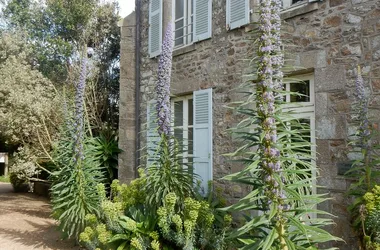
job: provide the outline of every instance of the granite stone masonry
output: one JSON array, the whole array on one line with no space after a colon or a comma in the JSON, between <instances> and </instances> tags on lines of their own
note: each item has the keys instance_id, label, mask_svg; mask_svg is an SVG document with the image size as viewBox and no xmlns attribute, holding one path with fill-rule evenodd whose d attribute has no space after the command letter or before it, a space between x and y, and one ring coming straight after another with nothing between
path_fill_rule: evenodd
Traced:
<instances>
[{"instance_id":1,"label":"granite stone masonry","mask_svg":"<svg viewBox=\"0 0 380 250\"><path fill-rule=\"evenodd\" d=\"M348 138L355 130L350 114L351 104L354 100L356 66L361 65L366 90L372 92L370 112L375 122L380 123L379 109L380 105L380 0L324 0L316 2L303 3L282 12L283 23L282 30L288 61L293 67L290 74L294 76L311 75L314 80L315 116L315 131L317 150L317 164L321 170L318 184L325 186L318 191L326 193L333 199L322 204L321 208L335 215L336 225L330 227L329 232L343 238L345 242L333 243L329 246L341 249L359 249L357 239L351 228L347 205L349 201L346 194L350 181L342 175L343 169L357 156L350 153ZM240 166L233 164L224 154L235 151L236 147L229 129L235 126L238 120L233 111L225 107L242 96L236 93L236 88L247 79L246 75L253 69L249 66L254 50L251 31L255 29L254 24L231 30L226 30L226 0L212 0L212 37L174 51L171 87L172 97L186 95L201 89L213 88L213 179L217 186L224 189L227 197L232 202L242 196L248 191L245 187L234 185L219 179L226 175L240 170ZM146 140L147 102L154 99L154 90L157 78L158 58L150 58L148 51L149 0L140 0L141 8L124 19L122 26L120 97L120 146L124 151L119 161L120 180L129 181L135 177L136 166L135 151L135 139L139 136L143 150ZM135 15L140 15L140 51L135 51ZM135 65L136 52L140 57L140 81L136 86ZM139 93L140 104L135 108L135 90ZM135 119L140 119L139 135L136 134ZM163 0L165 8L171 8L170 0ZM257 15L253 6L251 20L257 20ZM171 20L167 16L171 11L166 10L164 20ZM255 1L250 2L255 7ZM140 164L145 165L141 159Z\"/></svg>"}]
</instances>

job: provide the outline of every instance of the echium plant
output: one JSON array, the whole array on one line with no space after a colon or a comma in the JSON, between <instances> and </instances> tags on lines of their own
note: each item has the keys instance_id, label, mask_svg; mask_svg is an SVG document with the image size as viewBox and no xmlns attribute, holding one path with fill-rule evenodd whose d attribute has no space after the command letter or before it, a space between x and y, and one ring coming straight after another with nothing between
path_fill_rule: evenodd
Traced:
<instances>
[{"instance_id":1,"label":"echium plant","mask_svg":"<svg viewBox=\"0 0 380 250\"><path fill-rule=\"evenodd\" d=\"M162 45L162 54L159 59L158 78L156 88L157 97L156 110L158 118L158 131L160 135L162 134L170 135L171 110L170 101L170 87L171 75L172 61L173 47L174 43L172 37L173 30L171 22L169 22L167 28L165 35L164 41Z\"/></svg>"},{"instance_id":2,"label":"echium plant","mask_svg":"<svg viewBox=\"0 0 380 250\"><path fill-rule=\"evenodd\" d=\"M369 102L370 96L368 92L366 92L360 66L358 66L356 79L355 100L352 111L353 120L356 124L357 128L354 136L350 143L353 148L353 151L359 153L360 157L353 162L352 168L345 174L350 177L353 177L355 181L350 187L348 194L354 198L354 201L349 208L353 221L353 225L358 228L363 223L360 208L364 204L364 199L363 197L365 193L371 191L379 180L380 172L376 167L379 161L379 155L375 152L378 150L378 146L374 143L373 139L375 135L375 130L373 130L369 118Z\"/></svg>"},{"instance_id":3,"label":"echium plant","mask_svg":"<svg viewBox=\"0 0 380 250\"><path fill-rule=\"evenodd\" d=\"M75 102L75 111L74 124L75 134L73 135L74 143L74 153L75 151L74 158L77 165L81 159L82 161L84 156L83 153L83 147L84 125L84 98L86 82L87 68L87 60L85 56L82 60L80 72L80 78L78 83L76 87Z\"/></svg>"},{"instance_id":4,"label":"echium plant","mask_svg":"<svg viewBox=\"0 0 380 250\"><path fill-rule=\"evenodd\" d=\"M146 189L147 193L147 201L152 207L157 208L163 204L164 197L171 192L175 193L182 203L184 198L193 195L193 180L190 167L184 169L183 165L185 161L182 156L182 152L176 138L172 135L171 128L170 86L173 48L174 43L172 35L173 31L171 22L169 21L162 46L162 53L159 60L158 77L156 88L156 94L157 100L156 107L159 141L154 145L150 145L155 148L149 151L155 152L155 158L153 164L148 168L147 183Z\"/></svg>"},{"instance_id":5,"label":"echium plant","mask_svg":"<svg viewBox=\"0 0 380 250\"><path fill-rule=\"evenodd\" d=\"M52 186L51 190L53 209L53 215L58 221L64 236L78 238L85 225L85 214L97 214L99 207L99 197L96 192L96 185L103 180L101 165L98 157L91 148L91 137L86 134L84 123L85 118L84 113L84 94L86 82L86 61L84 58L81 64L81 72L79 81L76 86L75 105L75 112L66 111L66 118L70 121L66 121L61 129L61 134L58 142L55 147L52 159L56 167L56 171L51 174ZM75 117L70 117L73 112Z\"/></svg>"},{"instance_id":6,"label":"echium plant","mask_svg":"<svg viewBox=\"0 0 380 250\"><path fill-rule=\"evenodd\" d=\"M325 200L321 195L314 194L312 186L315 182L315 165L311 163L310 150L296 150L300 148L311 148L310 142L299 134L298 128L305 129L296 118L292 117L291 113L282 113L281 107L284 93L282 89L283 83L283 75L282 70L284 58L281 46L280 29L281 25L280 12L281 0L262 0L260 4L257 46L257 56L256 79L244 86L248 91L249 95L246 102L239 106L238 111L245 119L238 125L237 132L245 143L232 156L242 156L242 161L247 165L242 171L226 177L226 179L239 183L252 185L252 192L227 209L234 211L247 213L249 220L229 237L239 239L244 245L243 249L303 249L316 247L318 243L339 239L320 228L333 222L328 219L320 219L316 218L318 214L326 214L315 208L317 204ZM317 249L323 249L319 245ZM309 216L311 212L313 216Z\"/></svg>"}]
</instances>

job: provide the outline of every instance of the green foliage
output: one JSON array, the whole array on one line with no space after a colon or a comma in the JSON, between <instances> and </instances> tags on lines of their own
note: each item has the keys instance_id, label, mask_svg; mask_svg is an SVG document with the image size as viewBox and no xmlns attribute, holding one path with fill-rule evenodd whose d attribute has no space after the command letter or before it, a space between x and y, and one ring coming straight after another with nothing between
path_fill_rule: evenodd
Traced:
<instances>
[{"instance_id":1,"label":"green foliage","mask_svg":"<svg viewBox=\"0 0 380 250\"><path fill-rule=\"evenodd\" d=\"M93 51L92 63L94 71L91 76L96 85L97 100L93 107L97 109L98 118L107 123L114 128L117 128L118 121L119 71L120 37L120 30L117 24L119 20L117 1L83 0L74 1L64 0L35 1L31 0L0 0L3 4L0 23L4 23L7 30L24 30L24 40L31 50L29 64L40 71L46 77L59 86L70 80L74 65L83 44L87 44Z\"/></svg>"},{"instance_id":2,"label":"green foliage","mask_svg":"<svg viewBox=\"0 0 380 250\"><path fill-rule=\"evenodd\" d=\"M210 207L209 203L205 201L198 201L192 198L187 198L184 200L184 204L177 204L177 197L174 193L170 193L165 196L164 205L157 210L158 220L158 226L162 234L163 238L175 245L175 246L185 250L200 249L225 249L224 239L226 231L230 225L231 219L228 215L225 216L225 220L221 223L217 223L215 220L214 212Z\"/></svg>"},{"instance_id":3,"label":"green foliage","mask_svg":"<svg viewBox=\"0 0 380 250\"><path fill-rule=\"evenodd\" d=\"M109 128L102 131L99 136L93 138L91 144L90 149L92 153L99 161L101 165L105 170L105 176L107 176L107 180L110 184L114 178L114 173L117 173L118 161L118 155L121 151L118 146L117 137L112 129Z\"/></svg>"},{"instance_id":4,"label":"green foliage","mask_svg":"<svg viewBox=\"0 0 380 250\"><path fill-rule=\"evenodd\" d=\"M98 185L98 194L100 198L100 205L99 214L95 215L88 215L87 227L90 227L93 231L97 231L96 228L100 226L106 228L107 233L102 236L98 234L90 234L90 228L81 233L80 238L81 242L89 249L94 249L97 247L104 249L115 249L119 247L123 249L130 245L139 246L139 244L151 244L150 242L158 239L158 233L153 231L156 224L156 220L149 211L149 208L144 204L146 197L143 186L146 184L146 178L144 172L140 170L140 177L132 181L130 185L124 184L120 185L118 180L114 180L111 185L110 198L107 198L105 188L103 184Z\"/></svg>"},{"instance_id":5,"label":"green foliage","mask_svg":"<svg viewBox=\"0 0 380 250\"><path fill-rule=\"evenodd\" d=\"M117 202L121 202L123 209L126 209L130 207L143 205L146 199L146 194L144 190L146 183L146 176L142 168L138 170L140 177L131 181L130 185L124 184L120 185L118 180L114 180L111 185L111 196L113 200Z\"/></svg>"},{"instance_id":6,"label":"green foliage","mask_svg":"<svg viewBox=\"0 0 380 250\"><path fill-rule=\"evenodd\" d=\"M2 34L0 41L0 117L1 121L0 128L0 133L7 143L13 145L27 144L36 149L38 156L42 153L41 144L46 146L50 144L49 139L43 136L48 132L52 137L57 132L55 128L60 113L55 106L60 102L54 87L50 81L43 77L41 73L31 67L27 62L29 51L26 45L20 40L20 36L12 34Z\"/></svg>"},{"instance_id":7,"label":"green foliage","mask_svg":"<svg viewBox=\"0 0 380 250\"><path fill-rule=\"evenodd\" d=\"M361 211L362 215L361 217L363 221L363 228L364 242L366 246L366 249L377 249L380 245L380 186L376 185L371 192L366 193L363 198L365 207L365 211Z\"/></svg>"},{"instance_id":8,"label":"green foliage","mask_svg":"<svg viewBox=\"0 0 380 250\"><path fill-rule=\"evenodd\" d=\"M24 148L19 148L17 152L13 155L12 160L10 163L10 168L9 179L13 187L16 192L24 192L29 190L30 178L34 177L40 173L40 170L37 165L36 158L31 151L29 147L22 147Z\"/></svg>"},{"instance_id":9,"label":"green foliage","mask_svg":"<svg viewBox=\"0 0 380 250\"><path fill-rule=\"evenodd\" d=\"M147 195L147 202L150 206L158 208L158 207L162 206L165 196L170 193L175 193L178 199L180 204L183 204L185 197L194 197L194 183L196 180L197 176L192 173L191 166L184 167L185 163L178 145L177 139L162 134L159 142L157 146L156 158L152 165L148 167L146 191Z\"/></svg>"},{"instance_id":10,"label":"green foliage","mask_svg":"<svg viewBox=\"0 0 380 250\"><path fill-rule=\"evenodd\" d=\"M65 237L78 237L80 232L84 229L86 214L97 214L100 206L100 196L97 195L96 186L104 180L102 167L97 156L92 149L92 136L84 135L83 144L84 151L82 160L75 161L74 141L73 136L74 130L70 119L62 130L61 135L54 149L53 159L56 169L51 176L52 186L51 190L53 210L53 217L59 221L59 226Z\"/></svg>"},{"instance_id":11,"label":"green foliage","mask_svg":"<svg viewBox=\"0 0 380 250\"><path fill-rule=\"evenodd\" d=\"M174 193L170 193L164 198L163 205L158 209L146 203L145 187L148 179L143 170L139 169L140 177L132 181L129 185L125 184L120 185L118 180L114 180L111 185L110 198L106 198L106 191L103 184L98 185L97 193L100 197L99 214L91 214L86 216L86 227L80 235L80 240L87 249L151 249L155 250L162 249L178 249L187 245L187 249L226 249L224 241L225 232L229 228L232 218L225 213L216 209L217 205L216 195L209 193L210 201L202 199L186 198L182 204ZM98 227L102 228L99 233Z\"/></svg>"}]
</instances>

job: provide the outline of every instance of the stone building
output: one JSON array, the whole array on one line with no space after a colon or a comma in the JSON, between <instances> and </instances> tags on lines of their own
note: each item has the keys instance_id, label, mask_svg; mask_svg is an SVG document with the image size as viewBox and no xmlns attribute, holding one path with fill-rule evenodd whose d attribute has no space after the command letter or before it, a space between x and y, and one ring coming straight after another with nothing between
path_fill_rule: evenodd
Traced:
<instances>
[{"instance_id":1,"label":"stone building","mask_svg":"<svg viewBox=\"0 0 380 250\"><path fill-rule=\"evenodd\" d=\"M255 28L251 23L257 19L255 0L136 0L136 10L122 21L120 97L120 147L124 150L119 159L119 178L126 182L136 177L136 166L146 164L140 157L147 142L146 137L150 103L154 98L154 89L163 32L167 23L171 20L175 26L175 48L173 60L171 91L175 126L185 131L177 135L189 140L188 153L196 156L195 170L206 180L214 180L231 199L241 197L246 190L219 179L223 176L238 171L239 167L233 164L223 155L236 149L228 129L236 125L236 119L232 110L226 108L227 104L236 100L235 88L244 81L244 77L249 71L249 59L252 54L252 35L250 31ZM315 1L283 0L283 37L287 44L286 50L292 59L293 68L291 75L306 82L303 86L287 84L287 88L307 95L299 101L305 103L298 113L312 126L311 139L316 145L316 159L320 172L319 184L326 187L325 191L332 199L320 207L335 215L335 225L330 228L331 233L344 239L347 243L332 243L340 249L358 249L355 236L350 226L347 210L348 198L344 195L350 183L342 174L355 156L349 151L348 136L355 131L350 114L354 91L356 66L361 64L366 87L372 94L370 111L376 116L380 102L380 0L329 0Z\"/></svg>"}]
</instances>

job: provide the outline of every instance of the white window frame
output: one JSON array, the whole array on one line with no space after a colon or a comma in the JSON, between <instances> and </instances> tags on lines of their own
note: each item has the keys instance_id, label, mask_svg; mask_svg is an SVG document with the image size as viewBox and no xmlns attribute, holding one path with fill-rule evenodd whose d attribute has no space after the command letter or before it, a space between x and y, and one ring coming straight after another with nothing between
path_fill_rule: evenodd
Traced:
<instances>
[{"instance_id":1,"label":"white window frame","mask_svg":"<svg viewBox=\"0 0 380 250\"><path fill-rule=\"evenodd\" d=\"M289 81L285 83L286 96L285 97L286 103L283 107L283 111L291 111L294 118L301 119L310 119L310 132L311 154L311 163L316 166L316 148L315 117L315 89L314 74L307 74L305 75L299 75L292 77L294 81L289 80ZM303 81L309 81L309 98L310 98L308 102L298 102L290 103L290 84L297 82L301 82ZM316 167L312 169L312 176L313 180L311 184L311 188L312 194L317 194L316 171ZM310 219L314 219L318 216L314 213L310 213L309 216Z\"/></svg>"},{"instance_id":2,"label":"white window frame","mask_svg":"<svg viewBox=\"0 0 380 250\"><path fill-rule=\"evenodd\" d=\"M289 9L296 8L303 5L308 3L310 1L306 0L303 0L296 3L292 4L292 0L282 0L283 6L283 10L287 10Z\"/></svg>"},{"instance_id":3,"label":"white window frame","mask_svg":"<svg viewBox=\"0 0 380 250\"><path fill-rule=\"evenodd\" d=\"M285 83L286 97L285 95L286 104L284 104L283 109L285 111L291 111L293 117L300 119L310 119L310 132L311 154L311 159L313 164L316 165L316 149L315 116L315 91L314 74L308 74L306 75L300 75L294 77L294 81L290 81ZM298 102L290 103L290 84L296 82L301 82L303 81L309 81L309 92L310 90L309 96L310 100L307 102ZM312 185L312 189L313 193L316 193L316 183L315 179L316 175L315 167L312 172L314 179Z\"/></svg>"},{"instance_id":4,"label":"white window frame","mask_svg":"<svg viewBox=\"0 0 380 250\"><path fill-rule=\"evenodd\" d=\"M174 129L178 128L182 128L183 132L183 149L182 147L183 153L184 163L187 163L188 159L188 157L193 157L194 155L188 153L189 144L188 135L189 128L194 128L194 125L195 124L189 125L189 119L188 121L189 113L189 100L193 100L193 94L179 97L175 97L171 99L171 111L172 117L171 122L172 120L173 135L174 133ZM175 127L174 124L174 114L175 102L179 102L177 101L183 101L183 105L182 110L183 108L182 126L179 126ZM194 135L194 129L193 130L193 137ZM194 149L194 144L193 146L193 151ZM194 113L194 108L193 111Z\"/></svg>"},{"instance_id":5,"label":"white window frame","mask_svg":"<svg viewBox=\"0 0 380 250\"><path fill-rule=\"evenodd\" d=\"M184 16L180 18L176 19L176 0L172 0L172 5L173 27L174 50L188 46L194 43L195 34L194 33L194 1L196 0L182 0L184 3ZM180 20L183 19L184 26L179 29L182 29L183 27L184 32L184 36L177 38L175 37L175 33L178 29L176 29L175 23ZM178 38L183 38L183 44L178 45L176 46L175 44L177 39L180 39Z\"/></svg>"}]
</instances>

